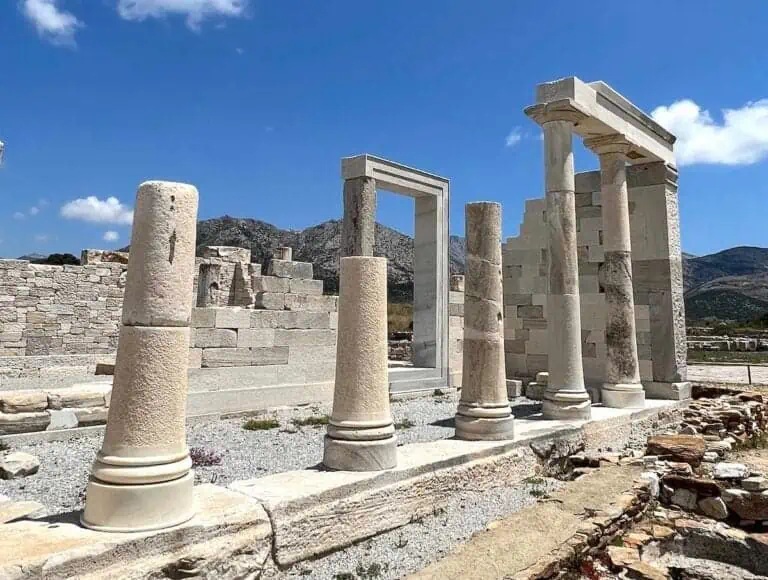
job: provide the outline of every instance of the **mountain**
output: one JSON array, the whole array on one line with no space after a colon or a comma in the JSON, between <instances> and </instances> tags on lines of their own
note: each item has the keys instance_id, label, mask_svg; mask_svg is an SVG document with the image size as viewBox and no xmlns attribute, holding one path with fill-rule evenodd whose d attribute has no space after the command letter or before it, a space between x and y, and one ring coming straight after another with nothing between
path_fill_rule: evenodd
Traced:
<instances>
[{"instance_id":1,"label":"mountain","mask_svg":"<svg viewBox=\"0 0 768 580\"><path fill-rule=\"evenodd\" d=\"M696 257L684 256L683 266L686 307L686 314L689 321L713 318L724 320L749 321L754 319L768 311L768 248L742 246L732 248L713 254Z\"/></svg>"},{"instance_id":2,"label":"mountain","mask_svg":"<svg viewBox=\"0 0 768 580\"><path fill-rule=\"evenodd\" d=\"M260 220L235 218L228 216L199 221L197 235L197 249L199 254L204 246L219 245L237 246L251 249L253 262L265 263L270 259L273 249L279 246L292 246L294 260L312 262L314 266L315 278L324 279L326 292L336 292L338 288L338 262L342 224L340 220L332 220L301 230L283 230ZM411 237L379 223L375 226L374 255L388 257L388 281L390 296L393 300L411 300L413 292L413 241ZM449 266L451 273L464 272L464 239L456 236L451 236L449 246Z\"/></svg>"}]
</instances>

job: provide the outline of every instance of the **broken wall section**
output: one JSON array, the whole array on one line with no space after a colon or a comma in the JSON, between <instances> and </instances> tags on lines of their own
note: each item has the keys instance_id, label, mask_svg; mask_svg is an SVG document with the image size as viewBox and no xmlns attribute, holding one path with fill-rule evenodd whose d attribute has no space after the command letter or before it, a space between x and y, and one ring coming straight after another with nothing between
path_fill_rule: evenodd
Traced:
<instances>
[{"instance_id":1,"label":"broken wall section","mask_svg":"<svg viewBox=\"0 0 768 580\"><path fill-rule=\"evenodd\" d=\"M636 330L641 378L649 395L669 391L670 385L687 380L685 332L676 171L661 162L628 167L628 177ZM548 370L547 299L548 267L545 199L526 200L524 217L518 237L509 237L503 249L505 320L505 352L508 378L532 378L539 372ZM576 208L584 374L594 400L604 379L606 353L605 332L606 314L605 297L601 284L601 271L604 261L602 238L602 215L599 171L576 174Z\"/></svg>"}]
</instances>

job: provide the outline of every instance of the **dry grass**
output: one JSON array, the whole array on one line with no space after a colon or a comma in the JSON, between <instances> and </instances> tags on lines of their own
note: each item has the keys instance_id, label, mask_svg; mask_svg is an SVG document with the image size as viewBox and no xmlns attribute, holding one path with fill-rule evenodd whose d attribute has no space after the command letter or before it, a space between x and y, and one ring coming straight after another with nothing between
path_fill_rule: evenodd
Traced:
<instances>
[{"instance_id":1,"label":"dry grass","mask_svg":"<svg viewBox=\"0 0 768 580\"><path fill-rule=\"evenodd\" d=\"M403 332L412 330L413 316L413 308L412 304L404 303L388 303L388 329L389 333L396 332Z\"/></svg>"}]
</instances>

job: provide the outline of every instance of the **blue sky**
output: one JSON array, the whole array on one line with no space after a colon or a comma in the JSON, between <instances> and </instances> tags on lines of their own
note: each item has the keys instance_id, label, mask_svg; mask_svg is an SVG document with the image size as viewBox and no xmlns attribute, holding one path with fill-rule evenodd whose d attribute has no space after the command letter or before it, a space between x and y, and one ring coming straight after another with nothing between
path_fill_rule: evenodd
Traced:
<instances>
[{"instance_id":1,"label":"blue sky","mask_svg":"<svg viewBox=\"0 0 768 580\"><path fill-rule=\"evenodd\" d=\"M7 144L0 173L0 256L80 250L85 247L120 247L129 241L131 208L137 184L149 178L193 182L201 192L200 218L229 215L262 219L282 227L302 228L341 215L340 157L367 151L452 178L451 232L463 234L463 203L482 198L504 203L504 234L516 235L525 199L542 196L542 145L537 127L523 115L537 83L565 76L606 81L646 111L655 111L680 139L680 197L684 250L701 255L736 245L768 246L768 56L765 43L768 5L762 1L649 0L642 3L595 1L390 0L377 2L337 0L6 0L0 4L0 140ZM377 219L405 232L413 231L411 200L382 194ZM597 158L578 147L575 161L579 170L596 169Z\"/></svg>"}]
</instances>

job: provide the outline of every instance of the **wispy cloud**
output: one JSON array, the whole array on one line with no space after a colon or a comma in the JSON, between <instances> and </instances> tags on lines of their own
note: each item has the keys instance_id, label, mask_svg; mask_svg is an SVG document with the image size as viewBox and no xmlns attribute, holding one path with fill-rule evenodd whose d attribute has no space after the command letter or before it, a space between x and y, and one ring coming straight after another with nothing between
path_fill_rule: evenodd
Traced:
<instances>
[{"instance_id":1,"label":"wispy cloud","mask_svg":"<svg viewBox=\"0 0 768 580\"><path fill-rule=\"evenodd\" d=\"M179 15L185 17L187 25L194 30L199 30L203 20L209 17L240 17L244 15L249 0L119 0L117 8L119 15L126 20L142 21L148 18L160 18L170 15Z\"/></svg>"},{"instance_id":2,"label":"wispy cloud","mask_svg":"<svg viewBox=\"0 0 768 580\"><path fill-rule=\"evenodd\" d=\"M520 127L514 127L506 137L505 142L505 147L513 147L518 144L522 140L523 136L522 132Z\"/></svg>"},{"instance_id":3,"label":"wispy cloud","mask_svg":"<svg viewBox=\"0 0 768 580\"><path fill-rule=\"evenodd\" d=\"M133 210L123 204L115 197L110 197L104 200L100 200L95 196L88 196L90 197L76 199L66 203L60 210L61 216L67 219L80 220L93 223L109 223L121 225L130 225L133 220Z\"/></svg>"},{"instance_id":4,"label":"wispy cloud","mask_svg":"<svg viewBox=\"0 0 768 580\"><path fill-rule=\"evenodd\" d=\"M30 208L28 213L29 213L30 216L36 216L40 211L40 209L36 206L34 206Z\"/></svg>"},{"instance_id":5,"label":"wispy cloud","mask_svg":"<svg viewBox=\"0 0 768 580\"><path fill-rule=\"evenodd\" d=\"M756 163L768 158L768 98L748 103L737 109L722 109L722 122L715 121L708 110L704 110L692 100L684 99L667 106L659 106L650 113L656 121L678 137L675 147L676 158L680 165L704 164L747 165Z\"/></svg>"},{"instance_id":6,"label":"wispy cloud","mask_svg":"<svg viewBox=\"0 0 768 580\"><path fill-rule=\"evenodd\" d=\"M109 242L113 242L118 240L119 238L119 233L115 231L106 231L103 236L103 240Z\"/></svg>"},{"instance_id":7,"label":"wispy cloud","mask_svg":"<svg viewBox=\"0 0 768 580\"><path fill-rule=\"evenodd\" d=\"M16 220L21 220L25 219L26 215L22 212L21 212L18 211L13 214L13 218Z\"/></svg>"},{"instance_id":8,"label":"wispy cloud","mask_svg":"<svg viewBox=\"0 0 768 580\"><path fill-rule=\"evenodd\" d=\"M35 27L39 35L53 44L63 46L75 46L75 32L85 25L71 13L61 9L59 5L59 0L23 0L21 7L22 13Z\"/></svg>"},{"instance_id":9,"label":"wispy cloud","mask_svg":"<svg viewBox=\"0 0 768 580\"><path fill-rule=\"evenodd\" d=\"M39 234L35 235L34 240L39 243L44 243L50 240L52 238L47 234Z\"/></svg>"}]
</instances>

